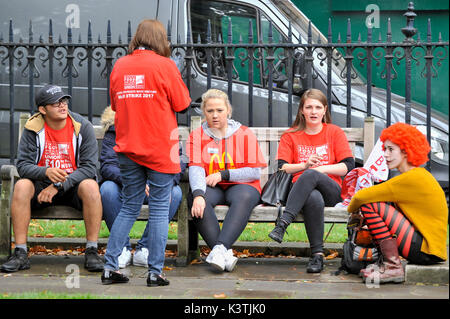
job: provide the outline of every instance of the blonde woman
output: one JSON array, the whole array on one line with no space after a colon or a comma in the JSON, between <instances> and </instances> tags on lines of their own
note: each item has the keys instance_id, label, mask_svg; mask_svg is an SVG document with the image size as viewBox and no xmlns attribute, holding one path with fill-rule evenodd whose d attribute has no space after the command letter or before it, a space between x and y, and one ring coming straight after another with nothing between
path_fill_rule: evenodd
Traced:
<instances>
[{"instance_id":1,"label":"blonde woman","mask_svg":"<svg viewBox=\"0 0 450 319\"><path fill-rule=\"evenodd\" d=\"M231 119L232 109L227 94L219 90L211 89L202 95L201 107L205 120L201 127L191 133L188 141L187 150L190 161L189 166L189 179L192 192L188 198L188 203L195 225L208 246L212 249L206 260L215 268L221 271L225 270L232 271L236 265L237 259L233 254L231 247L238 238L246 226L253 208L259 203L261 190L260 181L260 170L267 165L258 146L256 137L250 129ZM219 204L229 205L229 209L221 230L213 208Z\"/></svg>"}]
</instances>

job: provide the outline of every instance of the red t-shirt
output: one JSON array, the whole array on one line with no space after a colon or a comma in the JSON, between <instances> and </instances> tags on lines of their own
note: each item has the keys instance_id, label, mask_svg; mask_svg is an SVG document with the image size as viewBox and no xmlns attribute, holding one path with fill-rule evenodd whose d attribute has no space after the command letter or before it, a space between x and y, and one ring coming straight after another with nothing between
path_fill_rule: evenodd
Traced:
<instances>
[{"instance_id":1,"label":"red t-shirt","mask_svg":"<svg viewBox=\"0 0 450 319\"><path fill-rule=\"evenodd\" d=\"M206 176L227 169L236 169L246 167L266 167L267 165L256 138L253 132L247 126L240 126L240 128L231 136L218 142L206 134L204 132L202 127L195 129L190 135L187 144L187 154L190 160L189 166L200 166L204 168ZM242 182L222 181L217 184L224 188L236 184L246 184L254 187L261 193L260 179L249 182Z\"/></svg>"},{"instance_id":2,"label":"red t-shirt","mask_svg":"<svg viewBox=\"0 0 450 319\"><path fill-rule=\"evenodd\" d=\"M64 169L69 174L76 170L75 152L73 146L74 127L71 118L67 117L66 123L65 127L59 130L55 130L51 128L45 123L44 129L45 131L45 144L41 158L37 166L56 168Z\"/></svg>"},{"instance_id":3,"label":"red t-shirt","mask_svg":"<svg viewBox=\"0 0 450 319\"><path fill-rule=\"evenodd\" d=\"M116 142L115 151L123 153L137 163L159 172L175 174L180 172L178 137L178 128L175 113L183 110L188 107L191 101L188 91L174 62L151 51L137 49L133 53L119 59L115 64L110 77L110 92L112 109L116 112L115 117Z\"/></svg>"},{"instance_id":4,"label":"red t-shirt","mask_svg":"<svg viewBox=\"0 0 450 319\"><path fill-rule=\"evenodd\" d=\"M324 123L320 133L313 135L309 135L302 131L283 134L280 140L278 151L277 158L285 161L291 164L305 163L312 154L318 154L322 156L322 159L318 166L335 164L348 157L353 157L351 150L344 131L336 125ZM337 182L341 187L342 181L340 176L327 174L328 176ZM303 171L294 174L292 182L295 183Z\"/></svg>"}]
</instances>

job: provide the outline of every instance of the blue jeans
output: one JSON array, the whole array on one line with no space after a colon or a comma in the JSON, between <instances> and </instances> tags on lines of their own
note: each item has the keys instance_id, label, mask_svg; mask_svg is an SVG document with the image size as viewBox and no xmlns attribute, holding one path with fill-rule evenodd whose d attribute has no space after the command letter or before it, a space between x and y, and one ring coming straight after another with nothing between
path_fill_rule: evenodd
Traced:
<instances>
[{"instance_id":1,"label":"blue jeans","mask_svg":"<svg viewBox=\"0 0 450 319\"><path fill-rule=\"evenodd\" d=\"M103 217L110 232L114 222L120 210L122 203L121 186L112 181L107 180L100 186L100 191L103 207ZM169 210L169 223L177 211L182 199L182 191L179 185L174 185L172 189ZM141 238L136 245L136 250L146 247L146 243L148 242L148 231L149 227L148 222ZM128 240L125 246L129 250L131 250L131 245L128 237ZM144 204L148 203L148 197L146 196L144 200Z\"/></svg>"},{"instance_id":2,"label":"blue jeans","mask_svg":"<svg viewBox=\"0 0 450 319\"><path fill-rule=\"evenodd\" d=\"M145 187L147 180L149 183L150 191L148 202L149 207L148 232L149 233L147 245L149 251L148 262L148 269L149 273L161 274L164 263L168 231L168 223L170 196L173 183L174 174L160 173L140 165L133 161L123 154L118 153L121 175L123 186L122 193L123 203L118 215L113 223L109 238L105 255L105 270L115 271L119 269L118 263L118 259L127 241L129 233L140 212L145 196Z\"/></svg>"}]
</instances>

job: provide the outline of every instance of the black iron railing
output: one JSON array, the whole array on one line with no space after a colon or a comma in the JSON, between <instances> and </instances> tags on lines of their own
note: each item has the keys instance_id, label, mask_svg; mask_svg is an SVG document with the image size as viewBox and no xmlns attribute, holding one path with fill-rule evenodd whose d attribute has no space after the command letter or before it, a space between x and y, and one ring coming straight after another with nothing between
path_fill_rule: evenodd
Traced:
<instances>
[{"instance_id":1,"label":"black iron railing","mask_svg":"<svg viewBox=\"0 0 450 319\"><path fill-rule=\"evenodd\" d=\"M223 41L220 35L214 40L209 22L204 36L192 34L189 21L186 41L181 41L180 37L173 39L170 22L168 26L168 36L172 46L172 56L179 64L180 71L190 91L195 80L203 76L206 80L205 90L213 86L215 80L226 82L229 97L233 100L233 87L238 83L248 87L247 99L248 123L243 123L252 127L255 116L254 107L254 89L259 88L267 90L267 107L268 117L267 126L273 126L274 94L286 94L286 127L292 123L295 99L306 89L324 83L328 100L346 106L345 126L352 127L352 112L356 109L369 116L373 115L372 91L373 63L379 65L384 61L385 65L381 77L386 79L385 114L381 116L387 126L391 124L392 80L397 77L396 67L404 63L405 71L404 122L411 123L411 64L422 65L425 60L421 76L426 79L427 92L426 117L427 137L431 137L432 116L431 99L432 94L431 79L437 76L437 69L447 57L449 41L442 41L440 34L437 42L431 42L431 24L429 20L426 40L412 38L415 34L413 8L411 4L406 14L407 26L401 30L406 38L400 43L392 42L391 21L387 21L388 29L385 43L380 39L373 41L372 29L368 28L366 41L362 41L360 34L356 43L351 40L351 24L349 19L345 43L339 34L337 42L332 42L333 37L330 18L326 44L320 37L314 40L310 23L306 39L295 40L290 24L288 35L278 42L274 42L273 27L270 22L267 36L268 42L262 43L253 32L252 20L249 21L248 35L241 35L238 41L233 41L231 20L228 25L227 42ZM75 42L71 29L67 29L67 41L63 42L61 35L54 41L52 23L50 19L48 37L45 41L41 35L36 43L30 21L28 41L14 39L12 20L9 24L9 33L7 43L0 34L0 71L8 76L4 84L8 87L9 97L1 96L2 105L9 105L10 119L9 141L11 163L15 156L14 114L17 108L15 89L25 78L28 97L29 112L35 112L34 99L35 88L46 82L66 86L69 94L73 95L74 79L83 84L76 86L86 90L86 100L81 102L88 105L86 114L91 122L94 116L96 92L103 92L105 106L110 104L109 89L109 77L115 61L125 55L132 35L130 21L128 25L126 44L120 37L113 44L110 21L107 26L106 43L93 39L90 22L88 27L87 42L83 43L80 36ZM358 108L352 99L352 91L356 85L366 87L365 109ZM354 63L366 66L365 82L359 78ZM345 99L337 99L335 89L338 85L345 93ZM70 108L80 112L71 100ZM335 75L343 83L337 85ZM198 106L195 100L192 107Z\"/></svg>"}]
</instances>

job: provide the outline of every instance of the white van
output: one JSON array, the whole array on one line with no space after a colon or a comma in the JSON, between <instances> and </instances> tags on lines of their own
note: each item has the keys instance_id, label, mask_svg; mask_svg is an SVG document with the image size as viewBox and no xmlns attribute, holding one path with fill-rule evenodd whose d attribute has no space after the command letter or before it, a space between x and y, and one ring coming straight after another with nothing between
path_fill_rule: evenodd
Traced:
<instances>
[{"instance_id":1,"label":"white van","mask_svg":"<svg viewBox=\"0 0 450 319\"><path fill-rule=\"evenodd\" d=\"M206 43L209 26L212 42L229 43L230 22L232 43L268 43L271 28L271 41L275 43L286 42L289 37L289 26L291 22L292 44L307 43L309 19L289 0L239 0L235 1L215 0L167 0L163 1L115 0L101 1L81 0L74 3L67 1L14 1L0 0L2 25L0 29L5 43L8 39L9 18L13 23L14 42L18 42L20 37L27 43L29 39L29 20L33 27L33 42L38 42L41 34L44 42L48 40L49 19L52 19L54 42L58 42L60 33L63 43L67 42L67 26L71 27L73 42L87 43L88 22L91 21L93 42L106 42L108 19L111 23L111 43L118 43L119 35L124 47L140 21L145 18L157 19L169 27L170 39L175 48L173 54L184 59L187 51L178 47L178 43L186 43L189 36L193 43ZM273 74L272 90L268 89L269 81L267 70L267 49L262 49L253 55L255 59L252 70L248 70L248 54L242 49L236 49L231 57L224 47L214 49L211 70L210 86L232 92L233 117L244 124L254 126L288 126L297 113L299 97L301 91L311 86L327 92L327 65L318 58L319 50L315 50L312 82L303 76L308 61L298 59L294 68L296 73L291 80L293 84L292 109L288 110L288 78L282 64L282 49L278 49L273 53L275 70ZM448 195L448 118L432 112L432 138L431 170ZM346 127L347 107L347 92L345 79L340 76L346 64L342 58L337 65L333 62L331 107L333 123ZM205 48L198 47L193 54L189 83L192 101L198 102L208 83ZM361 127L367 110L367 90L364 80L355 73L351 87L351 127ZM87 115L87 98L86 63L76 64L84 57L75 55L74 65L78 73L73 80L73 110ZM107 92L104 61L100 60L94 69L93 84L94 116L98 117L106 105ZM3 132L9 121L9 71L7 63L0 66L0 125ZM15 70L15 110L26 111L30 109L30 103L27 72L22 76L23 66ZM372 115L376 119L377 134L385 127L386 109L386 90L372 87ZM392 94L391 122L405 121L404 97ZM418 124L425 133L426 114L424 106L412 103L411 124ZM64 75L64 58L61 65L55 64L53 82L66 87L69 80ZM39 63L39 54L35 54L38 58L35 62L40 73L34 81L36 89L48 81L48 70ZM311 24L312 43L327 42L326 38ZM8 140L7 134L2 134L1 157L9 157L4 151ZM227 63L230 59L233 63L231 88L228 83ZM180 124L187 123L185 115L179 115ZM126 53L122 50L114 55L115 59ZM181 65L182 75L187 75L187 68ZM253 41L249 40L250 24L252 28ZM357 156L357 161L363 158L361 149ZM127 31L128 21L132 22L131 29ZM22 64L27 63L25 50ZM253 89L249 100L249 87Z\"/></svg>"}]
</instances>

